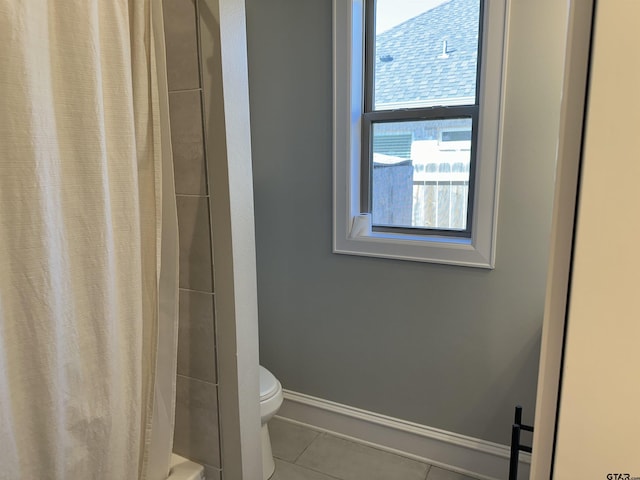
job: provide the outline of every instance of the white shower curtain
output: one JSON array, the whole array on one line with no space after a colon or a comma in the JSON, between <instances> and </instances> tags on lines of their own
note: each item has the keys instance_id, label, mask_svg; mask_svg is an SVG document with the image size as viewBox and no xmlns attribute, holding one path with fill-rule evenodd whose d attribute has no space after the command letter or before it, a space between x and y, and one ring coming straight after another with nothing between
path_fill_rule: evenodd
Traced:
<instances>
[{"instance_id":1,"label":"white shower curtain","mask_svg":"<svg viewBox=\"0 0 640 480\"><path fill-rule=\"evenodd\" d=\"M160 0L0 0L0 479L13 480L107 480L160 479L166 477L172 440L177 312L177 228L168 127L168 108Z\"/></svg>"}]
</instances>

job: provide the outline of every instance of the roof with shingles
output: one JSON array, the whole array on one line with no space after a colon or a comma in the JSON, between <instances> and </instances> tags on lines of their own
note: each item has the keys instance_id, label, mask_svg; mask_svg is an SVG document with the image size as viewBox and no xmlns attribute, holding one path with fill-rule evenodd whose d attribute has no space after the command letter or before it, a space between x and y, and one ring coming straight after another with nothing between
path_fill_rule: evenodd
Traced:
<instances>
[{"instance_id":1,"label":"roof with shingles","mask_svg":"<svg viewBox=\"0 0 640 480\"><path fill-rule=\"evenodd\" d=\"M401 108L412 102L419 101L432 103L438 99L468 97L475 98L475 91L478 45L479 0L450 0L376 36L375 81L376 104L379 109L382 104L391 104ZM447 45L446 58L441 58L445 40Z\"/></svg>"}]
</instances>

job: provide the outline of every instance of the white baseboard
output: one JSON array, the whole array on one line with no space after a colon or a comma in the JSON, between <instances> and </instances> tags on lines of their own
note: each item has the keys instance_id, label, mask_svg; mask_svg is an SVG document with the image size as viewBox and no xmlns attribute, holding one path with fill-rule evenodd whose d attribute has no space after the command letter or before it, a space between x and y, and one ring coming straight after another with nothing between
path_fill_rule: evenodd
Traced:
<instances>
[{"instance_id":1,"label":"white baseboard","mask_svg":"<svg viewBox=\"0 0 640 480\"><path fill-rule=\"evenodd\" d=\"M355 440L394 453L484 480L507 480L509 465L509 447L491 442L433 428L291 391L284 390L284 402L277 416L282 419L309 426L341 437ZM531 455L521 452L520 457L518 480L524 480L529 478Z\"/></svg>"}]
</instances>

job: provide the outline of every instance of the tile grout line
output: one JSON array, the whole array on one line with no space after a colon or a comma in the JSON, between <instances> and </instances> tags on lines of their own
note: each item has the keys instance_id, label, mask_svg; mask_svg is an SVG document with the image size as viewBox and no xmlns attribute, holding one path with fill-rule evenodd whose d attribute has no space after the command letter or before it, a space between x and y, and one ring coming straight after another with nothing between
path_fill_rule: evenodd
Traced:
<instances>
[{"instance_id":1,"label":"tile grout line","mask_svg":"<svg viewBox=\"0 0 640 480\"><path fill-rule=\"evenodd\" d=\"M332 474L329 474L325 472L308 466L296 464L297 463L291 463L281 459L277 459L283 462L311 472L318 473L329 478L337 480L347 480L342 477L338 477ZM277 473L277 468L276 471Z\"/></svg>"},{"instance_id":2,"label":"tile grout line","mask_svg":"<svg viewBox=\"0 0 640 480\"><path fill-rule=\"evenodd\" d=\"M183 287L179 287L180 292L181 291L199 293L214 296L215 296L215 292L208 291L202 290L198 290L190 288Z\"/></svg>"},{"instance_id":3,"label":"tile grout line","mask_svg":"<svg viewBox=\"0 0 640 480\"><path fill-rule=\"evenodd\" d=\"M297 465L297 461L318 438L320 436L322 432L316 432L316 435L310 443L301 451L299 455L297 455L293 462L293 463Z\"/></svg>"},{"instance_id":4,"label":"tile grout line","mask_svg":"<svg viewBox=\"0 0 640 480\"><path fill-rule=\"evenodd\" d=\"M425 478L425 480L428 480L429 475L433 465L429 464L425 464L428 466Z\"/></svg>"},{"instance_id":5,"label":"tile grout line","mask_svg":"<svg viewBox=\"0 0 640 480\"><path fill-rule=\"evenodd\" d=\"M182 374L180 373L176 373L176 377L180 377L202 383L207 384L211 386L219 387L219 385L216 380L216 382L212 382L207 380L203 380L196 377L191 376Z\"/></svg>"},{"instance_id":6,"label":"tile grout line","mask_svg":"<svg viewBox=\"0 0 640 480\"><path fill-rule=\"evenodd\" d=\"M203 198L205 199L210 197L210 195L208 194L195 194L179 193L175 193L176 197L197 198Z\"/></svg>"},{"instance_id":7,"label":"tile grout line","mask_svg":"<svg viewBox=\"0 0 640 480\"><path fill-rule=\"evenodd\" d=\"M168 93L180 93L187 92L202 91L202 89L201 87L197 87L195 88L179 89L173 90L169 90Z\"/></svg>"}]
</instances>

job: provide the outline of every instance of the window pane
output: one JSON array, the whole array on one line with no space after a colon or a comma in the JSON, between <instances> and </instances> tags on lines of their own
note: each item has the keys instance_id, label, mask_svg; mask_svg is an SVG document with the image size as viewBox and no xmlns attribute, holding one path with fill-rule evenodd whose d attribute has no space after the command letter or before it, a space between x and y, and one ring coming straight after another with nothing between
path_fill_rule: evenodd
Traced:
<instances>
[{"instance_id":1,"label":"window pane","mask_svg":"<svg viewBox=\"0 0 640 480\"><path fill-rule=\"evenodd\" d=\"M478 47L480 0L375 0L376 13L374 60L373 110L472 104L476 104L476 78Z\"/></svg>"},{"instance_id":2,"label":"window pane","mask_svg":"<svg viewBox=\"0 0 640 480\"><path fill-rule=\"evenodd\" d=\"M372 220L374 226L385 226L456 230L466 230L468 202L472 121L469 117L456 119L394 122L380 122L372 124Z\"/></svg>"}]
</instances>

